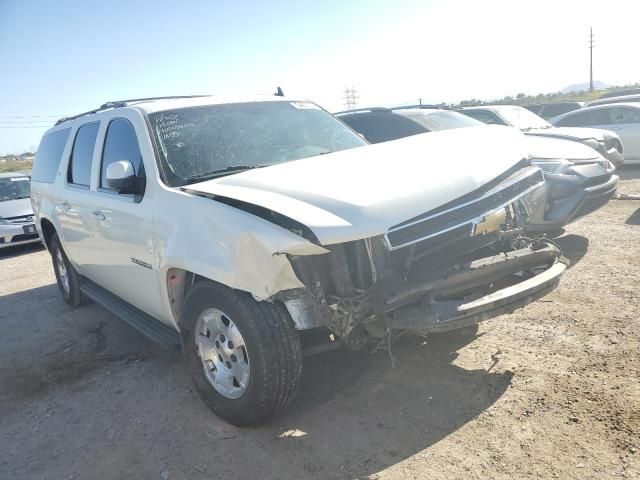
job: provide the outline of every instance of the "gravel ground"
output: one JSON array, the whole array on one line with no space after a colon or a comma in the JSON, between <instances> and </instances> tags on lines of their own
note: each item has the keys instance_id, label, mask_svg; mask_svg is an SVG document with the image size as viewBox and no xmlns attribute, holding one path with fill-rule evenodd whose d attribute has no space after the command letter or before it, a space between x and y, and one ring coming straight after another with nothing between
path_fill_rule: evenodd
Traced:
<instances>
[{"instance_id":1,"label":"gravel ground","mask_svg":"<svg viewBox=\"0 0 640 480\"><path fill-rule=\"evenodd\" d=\"M161 350L95 304L72 311L60 300L47 252L36 246L0 253L0 322L3 334L0 338L0 479L192 479L245 478L499 479L532 478L589 479L640 478L640 335L638 327L640 260L640 201L613 201L601 210L573 224L559 241L573 264L556 292L520 311L481 324L476 338L455 336L402 339L393 348L399 364L393 369L386 353L334 351L306 359L302 391L289 413L259 429L239 429L225 424L206 409L193 391L178 352ZM640 169L622 170L621 193L640 193Z\"/></svg>"}]
</instances>

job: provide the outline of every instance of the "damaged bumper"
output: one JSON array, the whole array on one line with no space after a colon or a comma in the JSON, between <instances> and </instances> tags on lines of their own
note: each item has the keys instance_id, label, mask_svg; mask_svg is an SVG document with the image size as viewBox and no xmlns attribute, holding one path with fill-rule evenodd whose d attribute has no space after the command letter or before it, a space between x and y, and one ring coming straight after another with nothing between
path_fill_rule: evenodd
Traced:
<instances>
[{"instance_id":1,"label":"damaged bumper","mask_svg":"<svg viewBox=\"0 0 640 480\"><path fill-rule=\"evenodd\" d=\"M556 247L550 245L542 250L534 251L517 251L510 255L488 258L475 262L464 271L442 281L449 290L468 289L470 285L486 284L508 284L475 299L457 299L432 301L433 289L424 292L429 295L425 301L399 308L390 312L386 318L386 326L391 329L405 329L433 332L441 332L469 326L500 315L512 312L546 295L557 287L560 279L566 268L565 264L555 261L561 253ZM522 269L530 269L537 264L539 273L528 277L524 274ZM538 266L540 261L548 261L552 262L547 268Z\"/></svg>"}]
</instances>

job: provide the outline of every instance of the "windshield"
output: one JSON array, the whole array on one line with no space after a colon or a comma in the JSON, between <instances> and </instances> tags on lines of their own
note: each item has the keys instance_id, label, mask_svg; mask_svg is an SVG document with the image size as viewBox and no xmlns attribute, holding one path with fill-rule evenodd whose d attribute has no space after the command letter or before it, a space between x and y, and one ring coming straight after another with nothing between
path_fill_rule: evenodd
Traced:
<instances>
[{"instance_id":1,"label":"windshield","mask_svg":"<svg viewBox=\"0 0 640 480\"><path fill-rule=\"evenodd\" d=\"M484 123L457 112L447 111L408 111L396 110L395 113L402 115L416 122L431 131L445 130L457 128L483 126Z\"/></svg>"},{"instance_id":2,"label":"windshield","mask_svg":"<svg viewBox=\"0 0 640 480\"><path fill-rule=\"evenodd\" d=\"M21 199L30 197L30 186L29 177L19 177L0 178L0 201L7 201Z\"/></svg>"},{"instance_id":3,"label":"windshield","mask_svg":"<svg viewBox=\"0 0 640 480\"><path fill-rule=\"evenodd\" d=\"M199 106L169 110L149 114L152 132L158 144L167 182L174 187L241 171L245 169L266 166L366 145L364 140L338 120L311 102L266 101L260 102Z\"/></svg>"},{"instance_id":4,"label":"windshield","mask_svg":"<svg viewBox=\"0 0 640 480\"><path fill-rule=\"evenodd\" d=\"M539 116L522 107L516 106L510 107L500 107L498 112L509 124L522 130L540 128L550 128L552 125Z\"/></svg>"}]
</instances>

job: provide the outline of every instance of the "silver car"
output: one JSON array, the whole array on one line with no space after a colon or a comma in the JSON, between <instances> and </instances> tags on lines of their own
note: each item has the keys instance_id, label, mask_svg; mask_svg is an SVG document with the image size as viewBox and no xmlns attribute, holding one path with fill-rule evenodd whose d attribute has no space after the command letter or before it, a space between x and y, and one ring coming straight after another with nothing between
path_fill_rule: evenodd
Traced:
<instances>
[{"instance_id":1,"label":"silver car","mask_svg":"<svg viewBox=\"0 0 640 480\"><path fill-rule=\"evenodd\" d=\"M490 106L468 107L458 111L466 115L488 124L506 125L518 128L528 135L534 135L568 140L582 143L594 149L617 167L621 165L627 156L623 157L623 143L626 150L626 143L616 133L605 127L597 128L583 128L587 125L580 125L580 128L574 128L556 123L551 124L539 116L520 106L504 105L494 105ZM556 119L568 115L577 114L584 109L580 109L557 117Z\"/></svg>"},{"instance_id":2,"label":"silver car","mask_svg":"<svg viewBox=\"0 0 640 480\"><path fill-rule=\"evenodd\" d=\"M30 176L20 173L0 173L0 249L13 246L39 242L40 240L34 224L34 219L30 196Z\"/></svg>"},{"instance_id":3,"label":"silver car","mask_svg":"<svg viewBox=\"0 0 640 480\"><path fill-rule=\"evenodd\" d=\"M551 121L556 127L588 127L603 128L614 131L622 141L624 146L624 164L640 164L640 102L626 102L592 106L555 117Z\"/></svg>"}]
</instances>

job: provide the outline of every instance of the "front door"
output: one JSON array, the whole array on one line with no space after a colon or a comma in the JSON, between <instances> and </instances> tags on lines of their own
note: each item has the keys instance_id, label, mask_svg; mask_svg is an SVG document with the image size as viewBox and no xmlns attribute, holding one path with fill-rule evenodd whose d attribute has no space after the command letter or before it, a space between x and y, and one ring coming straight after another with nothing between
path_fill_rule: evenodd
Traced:
<instances>
[{"instance_id":1,"label":"front door","mask_svg":"<svg viewBox=\"0 0 640 480\"><path fill-rule=\"evenodd\" d=\"M124 300L156 318L166 321L161 300L153 231L152 188L149 184L141 195L119 194L109 188L106 182L106 169L109 164L116 161L127 160L131 162L137 175L142 177L153 170L152 166L153 158L143 158L137 139L148 137L140 119L130 112L122 112L120 116L108 119L96 176L96 186L91 207L93 240L92 244L97 261L90 267L89 278Z\"/></svg>"}]
</instances>

